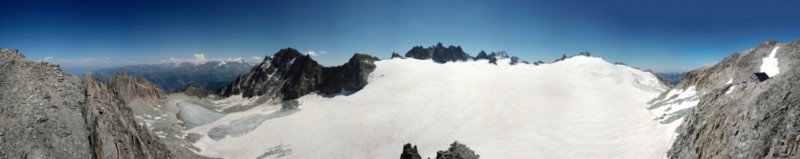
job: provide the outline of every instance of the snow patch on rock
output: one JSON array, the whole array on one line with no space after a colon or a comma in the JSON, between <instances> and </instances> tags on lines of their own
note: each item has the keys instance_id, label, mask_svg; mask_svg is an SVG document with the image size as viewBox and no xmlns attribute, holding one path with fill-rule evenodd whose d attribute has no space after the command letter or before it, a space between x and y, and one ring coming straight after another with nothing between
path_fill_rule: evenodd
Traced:
<instances>
[{"instance_id":1,"label":"snow patch on rock","mask_svg":"<svg viewBox=\"0 0 800 159\"><path fill-rule=\"evenodd\" d=\"M761 72L765 72L770 78L780 73L779 70L778 64L778 60L776 57L776 53L779 48L777 45L772 51L768 57L763 58L763 60L762 64L760 68Z\"/></svg>"}]
</instances>

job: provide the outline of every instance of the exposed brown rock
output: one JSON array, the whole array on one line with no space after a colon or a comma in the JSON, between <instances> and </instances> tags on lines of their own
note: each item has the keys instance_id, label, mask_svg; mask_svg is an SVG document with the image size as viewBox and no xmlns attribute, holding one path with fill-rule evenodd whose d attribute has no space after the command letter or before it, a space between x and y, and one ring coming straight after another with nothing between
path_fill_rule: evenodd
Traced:
<instances>
[{"instance_id":1,"label":"exposed brown rock","mask_svg":"<svg viewBox=\"0 0 800 159\"><path fill-rule=\"evenodd\" d=\"M143 126L138 125L133 118L130 107L125 105L126 98L138 98L143 97L164 98L158 89L139 87L140 83L147 86L138 79L122 76L112 80L113 86L96 81L86 75L81 78L76 78L67 74L57 66L42 62L33 62L26 59L16 50L0 49L0 125L0 158L198 158L199 156L182 152L178 153L165 146L159 138Z\"/></svg>"},{"instance_id":2,"label":"exposed brown rock","mask_svg":"<svg viewBox=\"0 0 800 159\"><path fill-rule=\"evenodd\" d=\"M800 102L800 67L796 67L800 60L800 42L793 42L786 44L779 44L774 41L768 41L752 49L728 57L718 64L691 72L687 75L677 87L687 87L694 84L698 89L698 93L704 94L699 98L699 104L687 112L682 124L677 130L679 134L668 153L669 158L800 158L797 135L800 134ZM780 45L776 55L779 61L780 74L763 82L745 82L748 75L758 70L761 65L761 59L769 54L774 47ZM735 80L730 84L725 83L731 78Z\"/></svg>"}]
</instances>

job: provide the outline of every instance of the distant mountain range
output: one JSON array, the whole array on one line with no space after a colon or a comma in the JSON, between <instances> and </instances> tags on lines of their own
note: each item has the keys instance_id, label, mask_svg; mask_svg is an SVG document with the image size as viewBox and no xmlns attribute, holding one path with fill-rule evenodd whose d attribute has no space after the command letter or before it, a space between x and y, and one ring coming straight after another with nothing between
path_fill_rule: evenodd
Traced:
<instances>
[{"instance_id":1,"label":"distant mountain range","mask_svg":"<svg viewBox=\"0 0 800 159\"><path fill-rule=\"evenodd\" d=\"M675 85L679 83L686 73L684 72L674 72L670 73L656 72L654 74L670 84L671 85Z\"/></svg>"},{"instance_id":2,"label":"distant mountain range","mask_svg":"<svg viewBox=\"0 0 800 159\"><path fill-rule=\"evenodd\" d=\"M254 65L241 61L210 61L198 64L189 62L179 63L144 64L103 69L92 71L93 78L101 80L105 80L119 72L125 72L132 76L141 76L159 86L167 92L173 92L183 90L191 84L200 83L209 90L215 90L233 80L239 75L247 73Z\"/></svg>"}]
</instances>

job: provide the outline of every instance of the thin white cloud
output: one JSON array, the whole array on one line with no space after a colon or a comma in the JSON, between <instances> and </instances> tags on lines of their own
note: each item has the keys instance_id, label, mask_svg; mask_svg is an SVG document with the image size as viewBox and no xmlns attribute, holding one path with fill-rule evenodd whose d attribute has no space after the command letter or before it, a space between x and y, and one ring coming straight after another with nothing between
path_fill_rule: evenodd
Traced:
<instances>
[{"instance_id":1,"label":"thin white cloud","mask_svg":"<svg viewBox=\"0 0 800 159\"><path fill-rule=\"evenodd\" d=\"M318 54L314 51L307 51L306 54L312 56L312 57L317 56L319 56L319 54Z\"/></svg>"},{"instance_id":2,"label":"thin white cloud","mask_svg":"<svg viewBox=\"0 0 800 159\"><path fill-rule=\"evenodd\" d=\"M199 54L194 54L195 60L196 62L201 63L206 61L205 56L205 55L201 53Z\"/></svg>"},{"instance_id":3,"label":"thin white cloud","mask_svg":"<svg viewBox=\"0 0 800 159\"><path fill-rule=\"evenodd\" d=\"M48 61L53 60L53 57L47 56L49 57L46 57L42 60L40 61Z\"/></svg>"},{"instance_id":4,"label":"thin white cloud","mask_svg":"<svg viewBox=\"0 0 800 159\"><path fill-rule=\"evenodd\" d=\"M311 51L307 51L306 54L312 56L312 57L314 56L318 56L327 54L328 52L323 50L317 51L309 50Z\"/></svg>"}]
</instances>

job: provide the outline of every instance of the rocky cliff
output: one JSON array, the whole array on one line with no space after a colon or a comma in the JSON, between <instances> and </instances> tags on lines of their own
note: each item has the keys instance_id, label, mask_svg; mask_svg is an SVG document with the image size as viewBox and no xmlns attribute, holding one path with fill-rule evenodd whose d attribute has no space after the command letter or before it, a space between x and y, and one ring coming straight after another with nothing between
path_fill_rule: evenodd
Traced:
<instances>
[{"instance_id":1,"label":"rocky cliff","mask_svg":"<svg viewBox=\"0 0 800 159\"><path fill-rule=\"evenodd\" d=\"M796 41L784 44L773 41L767 41L755 47L727 57L719 63L687 73L678 85L653 101L654 107L669 106L677 102L697 102L696 106L692 105L680 113L668 114L683 119L677 130L678 135L667 155L672 158L800 158L797 145L800 141L797 137L800 132L800 117L800 96L797 92L800 88L800 66L800 42ZM772 71L773 65L779 71L767 80L762 82L751 82L748 77L755 72L767 72ZM778 59L776 64L768 61L772 58ZM696 92L687 94L686 91Z\"/></svg>"},{"instance_id":2,"label":"rocky cliff","mask_svg":"<svg viewBox=\"0 0 800 159\"><path fill-rule=\"evenodd\" d=\"M107 82L110 89L115 91L125 102L130 102L137 98L143 98L155 100L161 100L165 99L164 91L158 86L150 82L143 77L139 76L134 77L127 74L127 72L120 72L115 75L110 77Z\"/></svg>"},{"instance_id":3,"label":"rocky cliff","mask_svg":"<svg viewBox=\"0 0 800 159\"><path fill-rule=\"evenodd\" d=\"M80 79L85 85L85 94L86 98L83 115L86 122L89 133L89 140L97 158L148 158L175 157L159 139L156 135L149 131L143 126L138 125L135 121L130 107L125 106L125 97L121 96L122 92L108 88L115 86L108 85L91 79L90 75L86 75Z\"/></svg>"},{"instance_id":4,"label":"rocky cliff","mask_svg":"<svg viewBox=\"0 0 800 159\"><path fill-rule=\"evenodd\" d=\"M364 87L367 83L367 77L375 68L374 61L378 61L378 58L362 54L356 54L344 65L332 67L326 67L322 66L315 61L308 55L304 55L295 49L291 48L287 48L279 51L274 55L266 57L264 61L249 72L240 76L230 84L223 87L218 91L219 95L224 97L241 94L245 97L249 97L265 95L286 100L291 99L295 99L307 94L315 92L322 95L328 95L345 94L357 91Z\"/></svg>"},{"instance_id":5,"label":"rocky cliff","mask_svg":"<svg viewBox=\"0 0 800 159\"><path fill-rule=\"evenodd\" d=\"M65 73L60 67L44 62L31 62L16 50L0 49L0 124L0 158L174 158L197 157L188 153L176 153L168 148L151 132L136 123L129 107L125 106L125 98L144 95L160 96L149 89L132 87L122 78L113 86L93 80L88 75L81 78L75 78ZM144 94L127 94L120 91L140 92Z\"/></svg>"},{"instance_id":6,"label":"rocky cliff","mask_svg":"<svg viewBox=\"0 0 800 159\"><path fill-rule=\"evenodd\" d=\"M466 61L472 58L466 53L463 50L460 46L454 46L452 45L448 47L444 47L444 44L439 43L435 46L424 48L421 46L415 46L405 54L405 58L411 58L424 60L431 59L435 62L440 63L452 62L459 61Z\"/></svg>"}]
</instances>

